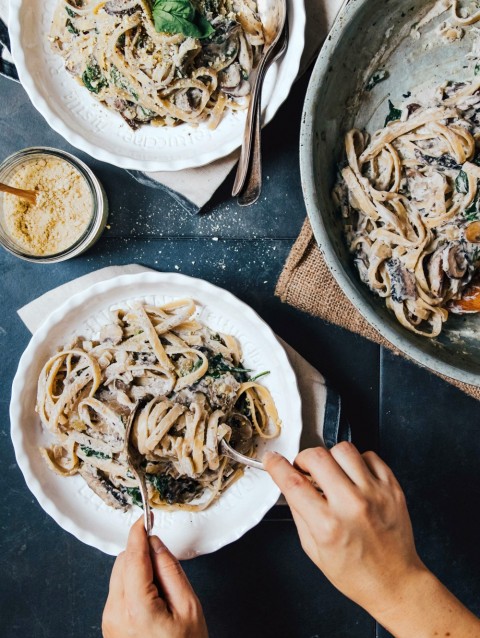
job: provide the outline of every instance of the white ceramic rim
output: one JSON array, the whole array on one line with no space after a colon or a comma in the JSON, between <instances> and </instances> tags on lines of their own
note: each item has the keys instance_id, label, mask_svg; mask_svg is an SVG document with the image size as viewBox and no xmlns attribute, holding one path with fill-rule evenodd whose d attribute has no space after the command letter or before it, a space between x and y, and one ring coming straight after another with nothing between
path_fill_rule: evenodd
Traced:
<instances>
[{"instance_id":1,"label":"white ceramic rim","mask_svg":"<svg viewBox=\"0 0 480 638\"><path fill-rule=\"evenodd\" d=\"M131 275L122 275L97 283L68 299L48 317L39 329L35 332L20 359L12 387L10 410L11 436L18 465L30 490L46 513L50 515L61 527L83 542L111 555L117 555L123 548L116 543L103 540L87 529L81 529L67 516L61 511L45 492L32 466L31 460L26 451L25 437L22 425L22 393L27 381L29 367L34 367L37 349L44 341L48 340L50 331L63 321L68 314L89 300L111 291L118 289L120 298L121 291L134 283L142 297L141 285L182 284L192 290L192 297L202 302L202 292L221 297L243 321L254 325L258 335L262 340L266 341L281 364L282 375L291 391L288 401L295 419L289 426L289 435L292 447L298 452L302 427L301 400L295 374L284 349L269 326L254 310L231 293L208 282L176 273L145 272ZM272 482L269 498L249 510L251 516L244 519L243 525L228 529L229 533L216 539L202 538L200 550L196 548L177 556L184 559L212 552L238 539L262 520L267 511L277 502L280 491Z\"/></svg>"},{"instance_id":2,"label":"white ceramic rim","mask_svg":"<svg viewBox=\"0 0 480 638\"><path fill-rule=\"evenodd\" d=\"M195 154L190 158L173 160L169 159L155 161L132 159L112 153L91 143L70 128L53 112L48 103L38 91L33 78L28 71L25 54L21 46L21 16L22 6L29 0L9 0L9 32L11 44L11 51L18 73L20 81L34 106L41 114L50 126L74 147L87 153L95 159L112 164L121 168L148 172L159 171L176 171L204 166L228 155L240 146L242 141L241 136L231 138L213 151ZM263 125L268 124L286 99L298 75L305 39L306 12L303 0L288 0L289 48L280 61L275 62L284 77L283 82L276 82L270 101L263 110Z\"/></svg>"},{"instance_id":3,"label":"white ceramic rim","mask_svg":"<svg viewBox=\"0 0 480 638\"><path fill-rule=\"evenodd\" d=\"M350 22L354 22L356 14L368 0L351 0L341 10L341 20L337 19L317 59L309 84L304 104L300 137L300 163L302 187L307 212L317 242L324 255L330 271L344 293L370 325L402 352L421 366L452 379L475 386L480 387L480 375L458 368L427 353L407 339L402 333L405 329L398 324L398 331L381 320L375 311L365 300L350 279L344 266L330 240L318 202L316 180L313 157L315 150L315 122L317 103L317 96L329 71L330 61L336 54L336 47L343 31Z\"/></svg>"}]
</instances>

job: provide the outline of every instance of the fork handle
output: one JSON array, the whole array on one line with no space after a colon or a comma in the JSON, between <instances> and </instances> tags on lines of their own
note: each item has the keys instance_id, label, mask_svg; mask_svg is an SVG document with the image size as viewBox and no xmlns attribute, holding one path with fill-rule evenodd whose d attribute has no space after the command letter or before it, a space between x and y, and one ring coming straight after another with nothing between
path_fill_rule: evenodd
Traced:
<instances>
[{"instance_id":1,"label":"fork handle","mask_svg":"<svg viewBox=\"0 0 480 638\"><path fill-rule=\"evenodd\" d=\"M147 490L145 476L141 473L137 473L137 479L139 483L139 488L141 493L143 505L144 515L144 524L147 536L150 536L152 531L152 525L151 508L148 497L148 492Z\"/></svg>"},{"instance_id":2,"label":"fork handle","mask_svg":"<svg viewBox=\"0 0 480 638\"><path fill-rule=\"evenodd\" d=\"M238 197L238 202L240 206L249 206L256 202L260 196L262 185L261 139L261 106L259 97L259 103L256 113L252 146L249 165L244 186Z\"/></svg>"},{"instance_id":3,"label":"fork handle","mask_svg":"<svg viewBox=\"0 0 480 638\"><path fill-rule=\"evenodd\" d=\"M232 196L238 196L242 190L247 178L248 170L250 162L250 157L255 131L255 123L258 116L259 106L259 99L265 73L270 59L268 51L260 63L254 81L251 98L248 109L244 136L235 181L232 190Z\"/></svg>"}]
</instances>

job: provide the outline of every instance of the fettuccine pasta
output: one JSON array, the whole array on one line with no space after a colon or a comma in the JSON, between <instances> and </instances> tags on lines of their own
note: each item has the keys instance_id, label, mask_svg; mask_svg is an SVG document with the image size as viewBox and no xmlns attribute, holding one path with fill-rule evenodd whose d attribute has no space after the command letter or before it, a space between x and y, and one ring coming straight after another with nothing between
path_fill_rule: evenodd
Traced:
<instances>
[{"instance_id":1,"label":"fettuccine pasta","mask_svg":"<svg viewBox=\"0 0 480 638\"><path fill-rule=\"evenodd\" d=\"M112 312L111 322L103 327L95 341L79 338L55 354L45 363L38 381L37 410L44 428L52 435L53 443L40 451L51 470L62 476L81 475L94 492L112 507L123 509L132 504L140 504L139 486L129 470L124 450L126 423L138 404L133 427L133 442L144 459L150 503L153 507L196 511L205 509L230 485L241 476L242 470L234 461L221 455L218 444L224 437L237 451L255 457L255 441L279 436L281 424L272 396L243 366L240 346L232 336L213 332L195 318L196 306L190 298L159 306L136 304L131 308Z\"/></svg>"},{"instance_id":2,"label":"fettuccine pasta","mask_svg":"<svg viewBox=\"0 0 480 638\"><path fill-rule=\"evenodd\" d=\"M157 32L152 13L152 0L61 0L53 21L50 37L54 51L64 58L66 69L102 103L120 114L133 129L147 123L158 126L174 126L181 123L193 125L206 121L211 129L216 128L225 112L246 109L250 90L249 77L258 60L264 45L264 36L262 23L256 12L256 0L185 0L187 8L198 12L213 33L205 38L186 36L179 32L171 33Z\"/></svg>"},{"instance_id":3,"label":"fettuccine pasta","mask_svg":"<svg viewBox=\"0 0 480 638\"><path fill-rule=\"evenodd\" d=\"M425 104L410 102L398 110L391 104L385 127L377 131L371 138L364 132L354 129L348 132L345 139L346 165L341 171L334 193L334 198L343 215L348 243L362 280L378 295L383 298L400 323L410 331L426 337L439 336L454 301L460 299L480 266L480 213L478 184L480 177L480 80L469 83L444 83Z\"/></svg>"}]
</instances>

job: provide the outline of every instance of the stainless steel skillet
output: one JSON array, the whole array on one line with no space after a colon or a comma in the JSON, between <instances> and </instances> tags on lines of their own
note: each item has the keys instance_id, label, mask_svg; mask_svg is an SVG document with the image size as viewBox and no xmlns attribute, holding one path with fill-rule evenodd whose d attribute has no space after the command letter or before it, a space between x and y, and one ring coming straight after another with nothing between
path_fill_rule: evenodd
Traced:
<instances>
[{"instance_id":1,"label":"stainless steel skillet","mask_svg":"<svg viewBox=\"0 0 480 638\"><path fill-rule=\"evenodd\" d=\"M472 48L473 30L467 30L462 39L452 44L446 44L438 36L427 39L421 35L432 31L441 18L420 30L420 38L410 36L412 25L419 22L435 3L422 0L348 0L319 56L311 78L305 102L300 147L300 162L305 202L314 233L332 273L347 296L367 320L393 344L420 364L458 380L480 386L480 315L457 317L451 315L440 337L434 340L419 337L403 328L385 307L383 300L376 297L361 283L344 241L341 220L332 202L331 193L339 162L343 156L343 140L345 132L354 125L372 132L382 126L388 111L388 99L398 105L412 89L449 80L473 79L472 63L465 58ZM386 76L384 80L375 84L371 79Z\"/></svg>"}]
</instances>

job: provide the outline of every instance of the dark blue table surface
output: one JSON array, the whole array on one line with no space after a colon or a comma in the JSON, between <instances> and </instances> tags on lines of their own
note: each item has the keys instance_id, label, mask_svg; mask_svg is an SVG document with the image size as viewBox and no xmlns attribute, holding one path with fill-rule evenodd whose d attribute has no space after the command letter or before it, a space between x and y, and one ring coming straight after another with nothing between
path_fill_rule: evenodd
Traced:
<instances>
[{"instance_id":1,"label":"dark blue table surface","mask_svg":"<svg viewBox=\"0 0 480 638\"><path fill-rule=\"evenodd\" d=\"M43 144L76 152L96 173L105 186L111 206L110 227L92 250L71 261L49 266L33 265L0 251L2 314L0 320L1 372L0 417L0 633L1 637L92 638L101 636L100 621L113 559L77 541L49 518L32 497L17 466L10 439L8 410L11 381L30 335L15 311L50 288L101 267L135 262L164 271L176 271L206 279L229 290L251 305L279 334L327 376L342 394L356 442L362 450L375 448L393 468L406 492L420 553L425 562L473 612L480 613L480 488L479 484L480 424L478 403L435 376L361 338L283 305L274 296L274 286L305 216L298 164L298 135L306 80L299 82L271 125L264 132L264 188L260 202L248 209L241 209L230 196L233 177L227 179L203 214L190 216L168 194L142 186L117 168L99 162L68 146L32 107L22 87L0 77L0 159L24 147ZM203 604L212 638L367 638L387 635L368 615L333 589L303 553L292 520L272 514L238 541L217 552L183 564Z\"/></svg>"}]
</instances>

